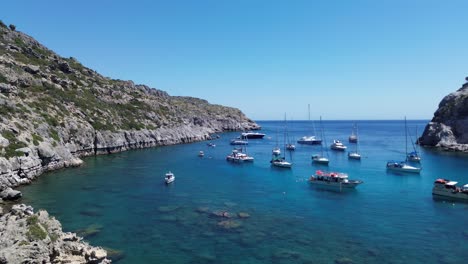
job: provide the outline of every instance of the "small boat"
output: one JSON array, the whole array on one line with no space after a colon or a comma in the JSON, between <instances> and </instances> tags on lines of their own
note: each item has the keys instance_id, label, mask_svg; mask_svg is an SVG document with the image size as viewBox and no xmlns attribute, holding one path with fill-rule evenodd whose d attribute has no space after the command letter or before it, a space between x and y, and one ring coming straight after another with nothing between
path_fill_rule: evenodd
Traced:
<instances>
[{"instance_id":1,"label":"small boat","mask_svg":"<svg viewBox=\"0 0 468 264\"><path fill-rule=\"evenodd\" d=\"M285 168L290 168L292 167L292 163L286 161L284 157L274 156L270 162L273 166Z\"/></svg>"},{"instance_id":2,"label":"small boat","mask_svg":"<svg viewBox=\"0 0 468 264\"><path fill-rule=\"evenodd\" d=\"M200 157L204 157L204 152L203 151L199 151L198 156Z\"/></svg>"},{"instance_id":3,"label":"small boat","mask_svg":"<svg viewBox=\"0 0 468 264\"><path fill-rule=\"evenodd\" d=\"M248 145L248 141L240 139L232 139L230 142L231 145Z\"/></svg>"},{"instance_id":4,"label":"small boat","mask_svg":"<svg viewBox=\"0 0 468 264\"><path fill-rule=\"evenodd\" d=\"M328 166L329 162L329 159L320 155L317 154L312 156L312 160L314 163L323 164L327 164Z\"/></svg>"},{"instance_id":5,"label":"small boat","mask_svg":"<svg viewBox=\"0 0 468 264\"><path fill-rule=\"evenodd\" d=\"M343 151L344 151L348 148L339 140L334 140L330 147L332 150Z\"/></svg>"},{"instance_id":6,"label":"small boat","mask_svg":"<svg viewBox=\"0 0 468 264\"><path fill-rule=\"evenodd\" d=\"M421 168L411 166L406 163L406 161L397 162L395 161L388 161L387 164L387 169L393 171L401 172L416 173L420 173L421 169Z\"/></svg>"},{"instance_id":7,"label":"small boat","mask_svg":"<svg viewBox=\"0 0 468 264\"><path fill-rule=\"evenodd\" d=\"M247 138L248 139L262 139L265 135L265 134L257 132L248 131L246 132L241 133L241 138L243 139Z\"/></svg>"},{"instance_id":8,"label":"small boat","mask_svg":"<svg viewBox=\"0 0 468 264\"><path fill-rule=\"evenodd\" d=\"M434 182L434 186L432 190L432 194L435 195L447 197L452 198L468 200L468 184L466 184L461 187L457 186L458 182L454 181L451 181L447 179L438 179Z\"/></svg>"},{"instance_id":9,"label":"small boat","mask_svg":"<svg viewBox=\"0 0 468 264\"><path fill-rule=\"evenodd\" d=\"M348 158L351 159L359 160L361 159L361 155L356 151L354 152L349 152L348 154Z\"/></svg>"},{"instance_id":10,"label":"small boat","mask_svg":"<svg viewBox=\"0 0 468 264\"><path fill-rule=\"evenodd\" d=\"M175 179L175 177L173 173L169 171L169 173L168 171L165 175L165 183L167 184L172 183Z\"/></svg>"},{"instance_id":11,"label":"small boat","mask_svg":"<svg viewBox=\"0 0 468 264\"><path fill-rule=\"evenodd\" d=\"M407 157L409 161L418 162L422 161L421 160L421 157L419 155L417 151L413 151L413 152L408 153Z\"/></svg>"},{"instance_id":12,"label":"small boat","mask_svg":"<svg viewBox=\"0 0 468 264\"><path fill-rule=\"evenodd\" d=\"M296 148L297 147L293 144L290 143L286 145L286 149L292 151L294 151Z\"/></svg>"},{"instance_id":13,"label":"small boat","mask_svg":"<svg viewBox=\"0 0 468 264\"><path fill-rule=\"evenodd\" d=\"M216 145L214 143L210 142L206 144L208 145L206 146L212 147L216 147Z\"/></svg>"},{"instance_id":14,"label":"small boat","mask_svg":"<svg viewBox=\"0 0 468 264\"><path fill-rule=\"evenodd\" d=\"M281 153L281 151L279 147L275 147L274 149L273 147L272 154L275 155L280 155Z\"/></svg>"},{"instance_id":15,"label":"small boat","mask_svg":"<svg viewBox=\"0 0 468 264\"><path fill-rule=\"evenodd\" d=\"M254 158L250 156L249 156L245 153L243 153L237 149L234 149L231 154L229 154L226 158L227 161L239 163L244 162L253 162L254 160Z\"/></svg>"},{"instance_id":16,"label":"small boat","mask_svg":"<svg viewBox=\"0 0 468 264\"><path fill-rule=\"evenodd\" d=\"M320 144L321 152L320 156L319 154L312 155L312 161L315 163L327 165L329 164L328 153L327 149L325 147L325 149L327 156L326 158L324 155L324 148L322 144ZM326 139L324 136L324 131L322 122L322 118L320 115L320 130L321 136L325 141L325 145L326 143Z\"/></svg>"},{"instance_id":17,"label":"small boat","mask_svg":"<svg viewBox=\"0 0 468 264\"><path fill-rule=\"evenodd\" d=\"M357 131L357 127L356 124L355 124L352 130L351 134L348 139L350 143L357 143L358 141ZM355 132L356 129L356 134Z\"/></svg>"},{"instance_id":18,"label":"small boat","mask_svg":"<svg viewBox=\"0 0 468 264\"><path fill-rule=\"evenodd\" d=\"M313 145L318 145L322 143L322 140L317 138L316 138L315 134L316 134L315 128L315 124L316 123L312 122L314 134L314 136L305 136L301 138L297 141L298 144ZM308 119L310 123L310 104L308 104Z\"/></svg>"},{"instance_id":19,"label":"small boat","mask_svg":"<svg viewBox=\"0 0 468 264\"><path fill-rule=\"evenodd\" d=\"M311 184L326 186L331 186L336 187L341 189L344 188L354 188L358 185L362 183L363 183L363 181L357 180L350 180L348 179L348 175L344 173L330 172L326 172L319 170L317 170L314 176L311 176L309 180Z\"/></svg>"},{"instance_id":20,"label":"small boat","mask_svg":"<svg viewBox=\"0 0 468 264\"><path fill-rule=\"evenodd\" d=\"M322 143L322 140L320 139L318 139L314 136L305 136L301 138L297 141L298 144L313 145L318 145Z\"/></svg>"}]
</instances>

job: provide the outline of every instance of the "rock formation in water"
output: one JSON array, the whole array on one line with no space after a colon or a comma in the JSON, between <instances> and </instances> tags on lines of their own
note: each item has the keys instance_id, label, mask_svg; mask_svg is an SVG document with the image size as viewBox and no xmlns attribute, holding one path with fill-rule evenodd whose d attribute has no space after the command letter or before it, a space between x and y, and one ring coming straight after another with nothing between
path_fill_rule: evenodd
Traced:
<instances>
[{"instance_id":1,"label":"rock formation in water","mask_svg":"<svg viewBox=\"0 0 468 264\"><path fill-rule=\"evenodd\" d=\"M0 20L0 193L7 188L27 183L45 171L71 166L76 166L82 163L80 157L118 152L132 149L191 142L208 139L212 133L232 130L259 129L258 125L247 117L238 109L211 104L204 100L190 97L169 96L166 92L128 81L107 78L84 66L73 58L63 58L45 47L29 36L8 28ZM14 194L9 190L7 199Z\"/></svg>"},{"instance_id":2,"label":"rock formation in water","mask_svg":"<svg viewBox=\"0 0 468 264\"><path fill-rule=\"evenodd\" d=\"M455 151L468 152L468 76L466 82L460 89L444 97L441 102L431 121L426 127L422 136L419 138L419 143L423 146L437 147L444 150L451 151Z\"/></svg>"},{"instance_id":3,"label":"rock formation in water","mask_svg":"<svg viewBox=\"0 0 468 264\"><path fill-rule=\"evenodd\" d=\"M105 263L111 263L107 258L107 253L104 249L97 247L93 247L84 242L73 233L64 233L60 224L57 220L49 216L46 211L41 211L34 213L32 207L21 204L13 206L9 213L2 215L0 210L0 263Z\"/></svg>"}]
</instances>

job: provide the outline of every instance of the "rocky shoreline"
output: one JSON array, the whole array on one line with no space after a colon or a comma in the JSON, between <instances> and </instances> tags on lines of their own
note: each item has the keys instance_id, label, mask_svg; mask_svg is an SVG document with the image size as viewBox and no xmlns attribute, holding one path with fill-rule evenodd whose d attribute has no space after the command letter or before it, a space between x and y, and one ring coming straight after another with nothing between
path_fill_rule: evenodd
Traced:
<instances>
[{"instance_id":1,"label":"rocky shoreline","mask_svg":"<svg viewBox=\"0 0 468 264\"><path fill-rule=\"evenodd\" d=\"M461 152L468 153L468 76L466 79L467 82L463 84L461 88L454 92L444 97L441 102L431 121L426 127L422 135L419 139L419 145L427 147L434 147L446 151Z\"/></svg>"},{"instance_id":2,"label":"rocky shoreline","mask_svg":"<svg viewBox=\"0 0 468 264\"><path fill-rule=\"evenodd\" d=\"M14 205L9 212L3 215L0 208L0 263L97 263L112 263L107 257L107 251L99 247L92 247L75 234L63 231L60 223L46 212L41 210L35 214L32 207L21 204Z\"/></svg>"}]
</instances>

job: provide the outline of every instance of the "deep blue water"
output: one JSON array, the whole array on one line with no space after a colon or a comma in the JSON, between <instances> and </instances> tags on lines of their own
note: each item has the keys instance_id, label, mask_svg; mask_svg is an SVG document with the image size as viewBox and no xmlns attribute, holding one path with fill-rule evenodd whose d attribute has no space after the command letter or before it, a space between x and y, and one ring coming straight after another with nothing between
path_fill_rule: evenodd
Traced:
<instances>
[{"instance_id":1,"label":"deep blue water","mask_svg":"<svg viewBox=\"0 0 468 264\"><path fill-rule=\"evenodd\" d=\"M388 173L384 167L388 159L403 159L405 150L404 125L402 121L358 121L362 161L349 161L345 153L330 152L330 170L346 172L353 178L365 181L356 190L343 192L317 188L306 181L320 167L311 163L311 155L320 152L320 147L299 145L291 157L294 164L291 170L270 167L271 150L276 144L276 137L283 141L283 122L259 122L267 136L262 140L251 140L247 151L256 158L254 164L233 164L226 162L225 157L233 149L227 142L240 133L223 133L215 148L208 148L205 142L132 151L104 156L86 158L84 166L44 174L32 184L22 188L24 202L47 210L61 222L65 231L74 231L96 225L100 232L86 238L92 245L101 245L121 252L118 263L330 263L345 258L357 263L464 263L468 257L468 203L434 200L431 194L432 182L440 176L468 184L468 156L450 153L440 153L426 149L422 150L422 173L418 175ZM354 146L346 142L352 127L351 121L324 121L323 124L328 145L335 138L342 139L351 150ZM312 134L312 122L289 122L290 136L295 139ZM212 211L226 211L235 216L223 224L232 224L231 230L219 225L228 219L212 216ZM417 126L421 134L427 121L408 121L408 127L413 137ZM168 187L163 182L164 173L169 170L175 173L176 181ZM234 215L240 212L248 213L250 218L241 219ZM206 153L204 159L196 156L201 149Z\"/></svg>"}]
</instances>

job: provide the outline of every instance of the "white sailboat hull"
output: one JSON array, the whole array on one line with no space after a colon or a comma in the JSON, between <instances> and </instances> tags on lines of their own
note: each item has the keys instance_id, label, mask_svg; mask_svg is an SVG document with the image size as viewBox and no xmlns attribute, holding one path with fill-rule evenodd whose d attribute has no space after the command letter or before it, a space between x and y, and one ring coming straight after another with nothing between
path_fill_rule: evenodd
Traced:
<instances>
[{"instance_id":1,"label":"white sailboat hull","mask_svg":"<svg viewBox=\"0 0 468 264\"><path fill-rule=\"evenodd\" d=\"M393 171L402 172L413 173L417 173L419 174L421 170L421 168L414 167L406 164L398 166L396 165L387 164L387 169Z\"/></svg>"}]
</instances>

